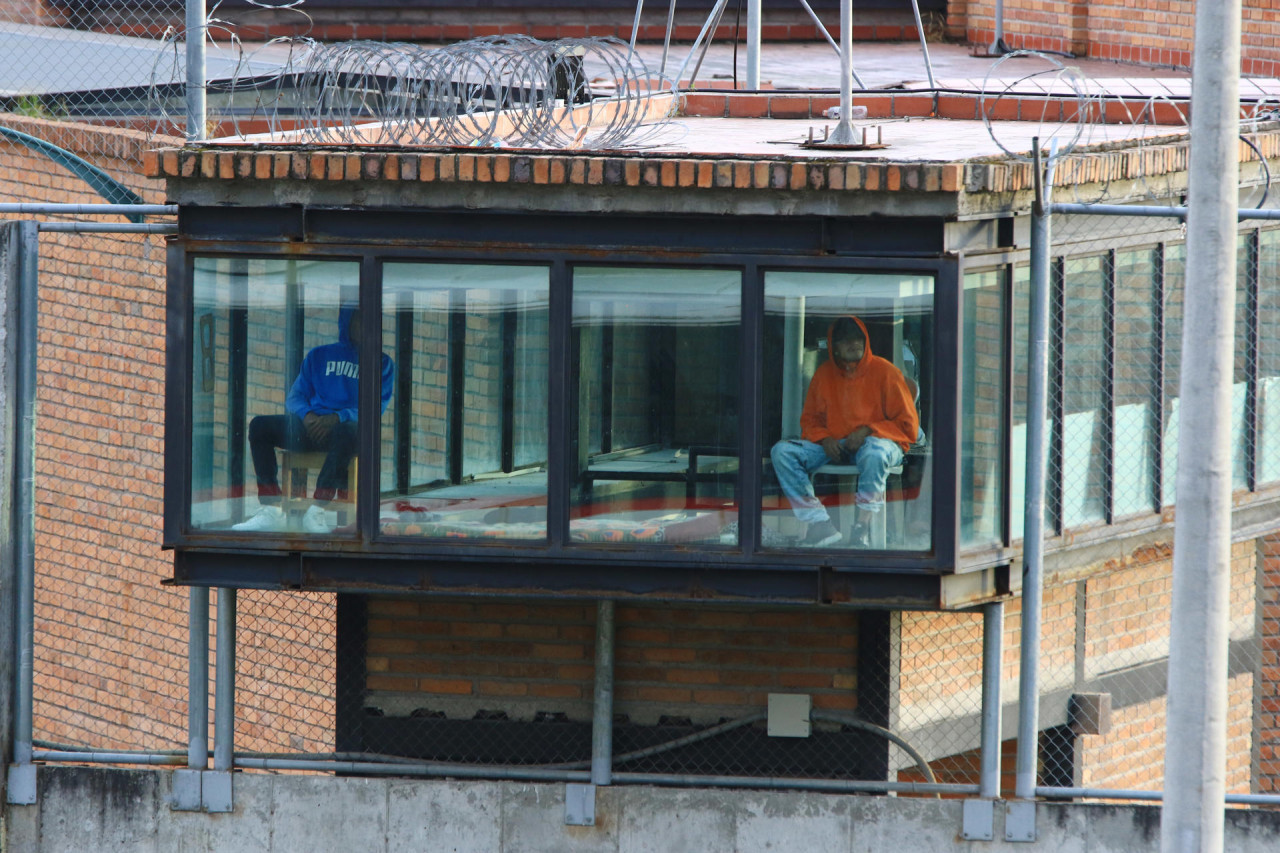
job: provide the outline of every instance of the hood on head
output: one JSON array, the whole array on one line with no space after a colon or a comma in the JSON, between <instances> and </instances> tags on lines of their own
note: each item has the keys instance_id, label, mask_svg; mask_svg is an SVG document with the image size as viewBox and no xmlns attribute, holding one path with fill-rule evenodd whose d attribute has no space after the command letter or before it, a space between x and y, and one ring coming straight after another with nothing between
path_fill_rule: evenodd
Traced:
<instances>
[{"instance_id":1,"label":"hood on head","mask_svg":"<svg viewBox=\"0 0 1280 853\"><path fill-rule=\"evenodd\" d=\"M349 328L352 315L358 310L358 303L354 302L345 302L340 307L338 322L339 334L339 342L350 347L354 347L354 343L351 337Z\"/></svg>"},{"instance_id":2,"label":"hood on head","mask_svg":"<svg viewBox=\"0 0 1280 853\"><path fill-rule=\"evenodd\" d=\"M866 327L862 320L857 315L845 315L845 318L853 320L864 335L865 345L863 360L866 361L873 353L869 335ZM836 363L833 336L834 327L837 321L833 321L828 327L827 336L827 351L829 360L834 364Z\"/></svg>"}]
</instances>

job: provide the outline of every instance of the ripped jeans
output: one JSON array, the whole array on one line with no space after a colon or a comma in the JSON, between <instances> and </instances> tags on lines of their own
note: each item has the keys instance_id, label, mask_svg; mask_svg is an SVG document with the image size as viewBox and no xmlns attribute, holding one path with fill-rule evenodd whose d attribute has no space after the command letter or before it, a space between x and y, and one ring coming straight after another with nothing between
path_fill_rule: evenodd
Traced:
<instances>
[{"instance_id":1,"label":"ripped jeans","mask_svg":"<svg viewBox=\"0 0 1280 853\"><path fill-rule=\"evenodd\" d=\"M772 446L771 455L774 469L783 492L788 499L797 518L806 523L811 524L829 519L826 509L815 496L811 479L813 472L831 462L821 445L801 439L785 439ZM881 512L884 507L886 482L890 469L903 464L903 452L896 442L869 435L851 460L846 453L840 464L855 463L859 470L855 502L859 508L871 512Z\"/></svg>"}]
</instances>

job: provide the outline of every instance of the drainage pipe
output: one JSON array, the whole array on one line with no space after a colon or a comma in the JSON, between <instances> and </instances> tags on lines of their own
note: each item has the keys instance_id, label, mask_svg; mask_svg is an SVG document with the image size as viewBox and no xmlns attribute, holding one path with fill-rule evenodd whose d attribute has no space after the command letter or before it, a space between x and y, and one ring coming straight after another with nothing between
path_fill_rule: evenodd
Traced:
<instances>
[{"instance_id":1,"label":"drainage pipe","mask_svg":"<svg viewBox=\"0 0 1280 853\"><path fill-rule=\"evenodd\" d=\"M161 235L171 235L179 233L176 224L144 223L120 223L50 222L43 222L39 224L40 232L78 233L107 233Z\"/></svg>"},{"instance_id":2,"label":"drainage pipe","mask_svg":"<svg viewBox=\"0 0 1280 853\"><path fill-rule=\"evenodd\" d=\"M177 214L180 206L169 204L117 204L103 203L99 204L45 203L0 203L0 214L59 215L127 215L131 214L154 215Z\"/></svg>"}]
</instances>

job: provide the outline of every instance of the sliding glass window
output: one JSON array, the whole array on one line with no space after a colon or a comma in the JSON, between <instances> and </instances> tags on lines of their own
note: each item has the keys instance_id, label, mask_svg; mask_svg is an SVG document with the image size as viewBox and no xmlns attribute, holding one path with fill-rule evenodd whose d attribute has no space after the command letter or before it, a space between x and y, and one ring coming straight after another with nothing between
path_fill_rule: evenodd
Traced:
<instances>
[{"instance_id":1,"label":"sliding glass window","mask_svg":"<svg viewBox=\"0 0 1280 853\"><path fill-rule=\"evenodd\" d=\"M571 495L569 538L571 542L622 545L737 544L738 483L739 355L741 274L738 270L578 267L573 272L572 351L577 409L571 420L572 447L568 464Z\"/></svg>"},{"instance_id":2,"label":"sliding glass window","mask_svg":"<svg viewBox=\"0 0 1280 853\"><path fill-rule=\"evenodd\" d=\"M547 478L548 322L549 269L544 266L426 263L388 263L383 268L382 342L384 351L395 355L398 380L394 405L384 413L380 434L380 524L383 534L435 538L483 540L540 540L546 537Z\"/></svg>"},{"instance_id":3,"label":"sliding glass window","mask_svg":"<svg viewBox=\"0 0 1280 853\"><path fill-rule=\"evenodd\" d=\"M923 551L931 549L931 454L929 445L932 380L934 278L921 274L771 271L765 278L761 431L765 450L761 534L764 548L881 549Z\"/></svg>"}]
</instances>

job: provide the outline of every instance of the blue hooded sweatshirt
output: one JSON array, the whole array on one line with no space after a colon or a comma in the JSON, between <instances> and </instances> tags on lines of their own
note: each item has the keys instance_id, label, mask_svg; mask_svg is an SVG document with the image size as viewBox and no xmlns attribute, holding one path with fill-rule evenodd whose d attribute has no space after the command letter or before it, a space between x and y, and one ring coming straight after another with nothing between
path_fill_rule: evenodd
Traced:
<instances>
[{"instance_id":1,"label":"blue hooded sweatshirt","mask_svg":"<svg viewBox=\"0 0 1280 853\"><path fill-rule=\"evenodd\" d=\"M286 399L286 409L300 419L313 412L318 415L337 414L341 422L356 422L358 417L358 388L359 358L358 351L350 336L350 321L357 308L352 302L341 306L339 316L339 342L314 348L305 356L298 375ZM384 352L381 356L381 411L385 412L392 395L395 372L394 363Z\"/></svg>"}]
</instances>

